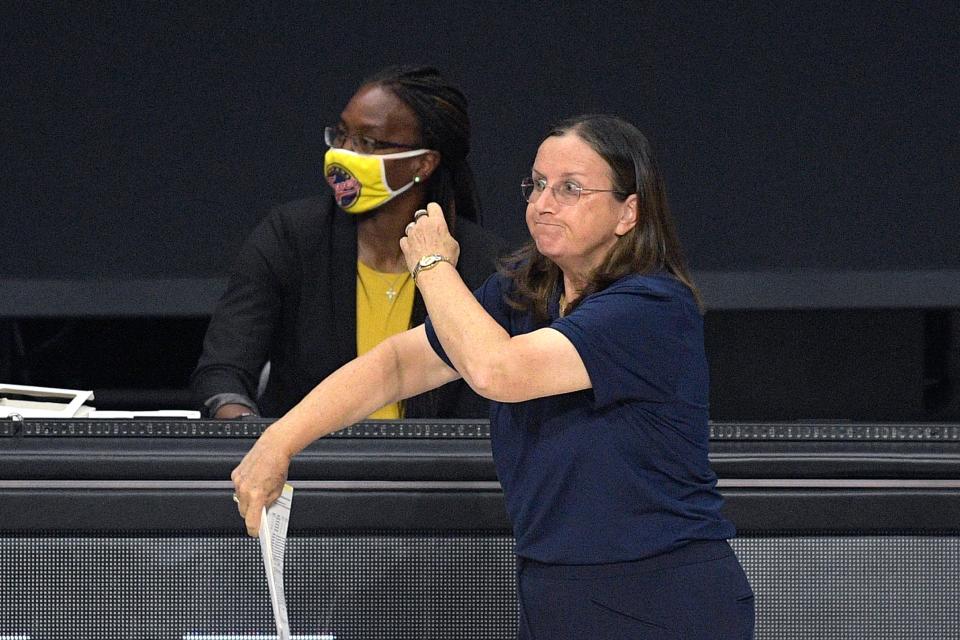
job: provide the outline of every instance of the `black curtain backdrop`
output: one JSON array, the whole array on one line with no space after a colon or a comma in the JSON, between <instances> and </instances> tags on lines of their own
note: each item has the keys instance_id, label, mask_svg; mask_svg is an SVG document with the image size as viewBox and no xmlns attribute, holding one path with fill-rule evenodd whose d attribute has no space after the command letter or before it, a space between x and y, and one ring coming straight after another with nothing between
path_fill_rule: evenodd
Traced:
<instances>
[{"instance_id":1,"label":"black curtain backdrop","mask_svg":"<svg viewBox=\"0 0 960 640\"><path fill-rule=\"evenodd\" d=\"M183 387L197 358L209 311L243 239L272 205L321 191L322 127L333 122L364 76L392 63L431 63L462 87L471 102L474 164L487 226L519 244L526 236L518 187L549 124L579 112L613 112L634 121L655 143L665 170L671 200L689 260L707 299L706 340L711 362L711 413L715 419L943 420L960 418L960 115L960 7L957 3L575 2L176 3L107 1L96 3L5 3L0 13L0 381L96 390L99 408L184 408L189 398Z\"/></svg>"},{"instance_id":2,"label":"black curtain backdrop","mask_svg":"<svg viewBox=\"0 0 960 640\"><path fill-rule=\"evenodd\" d=\"M0 204L0 279L100 279L222 278L243 238L271 205L321 190L322 126L334 121L362 78L389 63L431 63L461 86L471 101L474 161L486 224L517 243L525 237L518 180L527 171L547 125L570 114L601 111L625 115L649 135L662 158L682 238L694 271L919 271L960 269L960 190L958 186L960 10L955 2L895 3L660 3L395 2L361 3L25 3L3 9Z\"/></svg>"}]
</instances>

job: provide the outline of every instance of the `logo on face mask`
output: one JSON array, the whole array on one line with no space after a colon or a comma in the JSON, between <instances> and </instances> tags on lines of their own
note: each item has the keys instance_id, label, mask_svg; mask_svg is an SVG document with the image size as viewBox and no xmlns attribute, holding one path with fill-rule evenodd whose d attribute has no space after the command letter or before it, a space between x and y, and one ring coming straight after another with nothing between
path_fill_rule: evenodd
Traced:
<instances>
[{"instance_id":1,"label":"logo on face mask","mask_svg":"<svg viewBox=\"0 0 960 640\"><path fill-rule=\"evenodd\" d=\"M361 192L362 186L359 180L355 177L345 168L337 164L329 164L326 170L327 180L334 192L334 196L338 206L346 210L353 205L359 197Z\"/></svg>"},{"instance_id":2,"label":"logo on face mask","mask_svg":"<svg viewBox=\"0 0 960 640\"><path fill-rule=\"evenodd\" d=\"M361 154L345 149L331 148L326 151L324 162L324 171L327 181L333 190L338 206L349 213L358 214L376 209L411 188L416 184L412 180L398 189L391 188L387 182L385 161L411 158L430 152L426 148L391 154Z\"/></svg>"}]
</instances>

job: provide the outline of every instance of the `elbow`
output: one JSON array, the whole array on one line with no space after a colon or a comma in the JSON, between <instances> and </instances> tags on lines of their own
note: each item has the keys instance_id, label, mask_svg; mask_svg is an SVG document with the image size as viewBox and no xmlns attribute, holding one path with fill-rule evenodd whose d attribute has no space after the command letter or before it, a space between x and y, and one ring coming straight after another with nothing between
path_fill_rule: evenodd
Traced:
<instances>
[{"instance_id":1,"label":"elbow","mask_svg":"<svg viewBox=\"0 0 960 640\"><path fill-rule=\"evenodd\" d=\"M516 402L525 398L517 397L518 386L510 379L509 369L499 366L495 363L489 362L468 368L463 377L474 392L488 400L498 402Z\"/></svg>"},{"instance_id":2,"label":"elbow","mask_svg":"<svg viewBox=\"0 0 960 640\"><path fill-rule=\"evenodd\" d=\"M499 391L492 376L487 375L481 372L473 372L462 375L465 380L473 391L480 396L485 399L493 401L502 401L498 399Z\"/></svg>"}]
</instances>

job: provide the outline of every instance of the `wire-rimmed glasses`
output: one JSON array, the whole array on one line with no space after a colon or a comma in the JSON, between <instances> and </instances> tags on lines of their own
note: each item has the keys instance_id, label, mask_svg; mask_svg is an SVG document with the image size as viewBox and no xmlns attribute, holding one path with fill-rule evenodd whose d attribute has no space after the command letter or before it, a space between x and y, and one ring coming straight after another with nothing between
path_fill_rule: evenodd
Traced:
<instances>
[{"instance_id":1,"label":"wire-rimmed glasses","mask_svg":"<svg viewBox=\"0 0 960 640\"><path fill-rule=\"evenodd\" d=\"M524 177L520 183L521 193L525 201L529 203L535 202L546 189L550 187L557 202L563 205L572 205L577 203L583 193L605 192L620 193L618 189L599 189L585 188L570 180L566 180L557 185L548 185L546 179L540 178Z\"/></svg>"}]
</instances>

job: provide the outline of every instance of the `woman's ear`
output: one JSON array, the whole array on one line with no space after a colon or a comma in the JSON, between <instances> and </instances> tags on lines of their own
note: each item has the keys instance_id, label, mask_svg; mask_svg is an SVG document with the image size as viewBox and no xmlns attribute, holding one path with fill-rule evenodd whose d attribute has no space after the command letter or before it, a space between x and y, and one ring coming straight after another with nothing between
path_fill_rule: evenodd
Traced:
<instances>
[{"instance_id":1,"label":"woman's ear","mask_svg":"<svg viewBox=\"0 0 960 640\"><path fill-rule=\"evenodd\" d=\"M419 176L421 181L425 181L429 178L439 165L441 160L441 156L439 152L431 150L419 157L418 156L419 164L416 175Z\"/></svg>"},{"instance_id":2,"label":"woman's ear","mask_svg":"<svg viewBox=\"0 0 960 640\"><path fill-rule=\"evenodd\" d=\"M626 234L636 226L639 216L639 199L637 194L632 194L622 203L621 203L618 222L615 232L617 236L622 236Z\"/></svg>"}]
</instances>

